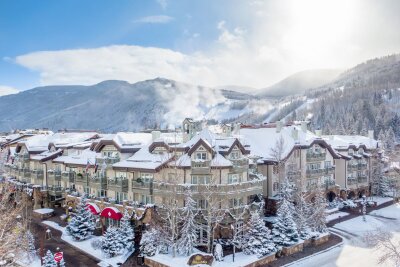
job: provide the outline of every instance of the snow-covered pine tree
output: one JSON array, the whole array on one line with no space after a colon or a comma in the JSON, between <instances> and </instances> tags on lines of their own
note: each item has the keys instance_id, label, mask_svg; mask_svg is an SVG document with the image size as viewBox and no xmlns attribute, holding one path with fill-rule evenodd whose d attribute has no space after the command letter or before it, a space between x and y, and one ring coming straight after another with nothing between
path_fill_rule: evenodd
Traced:
<instances>
[{"instance_id":1,"label":"snow-covered pine tree","mask_svg":"<svg viewBox=\"0 0 400 267\"><path fill-rule=\"evenodd\" d=\"M382 149L386 149L386 136L383 130L380 130L380 131L378 135L378 141L380 141L381 147Z\"/></svg>"},{"instance_id":2,"label":"snow-covered pine tree","mask_svg":"<svg viewBox=\"0 0 400 267\"><path fill-rule=\"evenodd\" d=\"M127 210L125 210L124 213L123 217L121 218L119 230L121 238L121 242L124 248L131 250L133 249L134 234L134 230L131 226L131 218Z\"/></svg>"},{"instance_id":3,"label":"snow-covered pine tree","mask_svg":"<svg viewBox=\"0 0 400 267\"><path fill-rule=\"evenodd\" d=\"M159 231L153 228L150 229L145 231L142 236L140 244L140 254L146 256L153 256L157 254L158 252L158 247Z\"/></svg>"},{"instance_id":4,"label":"snow-covered pine tree","mask_svg":"<svg viewBox=\"0 0 400 267\"><path fill-rule=\"evenodd\" d=\"M277 250L272 238L270 230L266 227L264 221L262 220L258 211L251 213L251 217L246 226L245 234L244 235L242 245L242 250L245 254L250 255L256 255L259 257L261 257L276 251Z\"/></svg>"},{"instance_id":5,"label":"snow-covered pine tree","mask_svg":"<svg viewBox=\"0 0 400 267\"><path fill-rule=\"evenodd\" d=\"M120 254L121 254L122 250L123 250L123 246L121 242L121 237L120 233L117 228L114 227L110 225L102 238L102 241L101 248L104 254L109 258L114 257Z\"/></svg>"},{"instance_id":6,"label":"snow-covered pine tree","mask_svg":"<svg viewBox=\"0 0 400 267\"><path fill-rule=\"evenodd\" d=\"M386 139L385 142L386 152L390 153L394 150L396 143L396 139L395 134L392 128L393 127L389 127L385 134Z\"/></svg>"},{"instance_id":7,"label":"snow-covered pine tree","mask_svg":"<svg viewBox=\"0 0 400 267\"><path fill-rule=\"evenodd\" d=\"M180 255L188 256L193 253L193 249L197 242L198 237L197 236L197 230L198 228L195 221L196 211L196 202L192 199L191 190L187 189L185 193L185 205L182 209L181 215L180 217L182 226L180 230L180 236L177 242L177 250Z\"/></svg>"},{"instance_id":8,"label":"snow-covered pine tree","mask_svg":"<svg viewBox=\"0 0 400 267\"><path fill-rule=\"evenodd\" d=\"M320 184L318 184L318 185L314 192L315 196L311 206L312 213L310 217L310 226L313 232L319 233L323 233L327 232L326 219L326 211L325 213L326 205L326 200L323 194Z\"/></svg>"},{"instance_id":9,"label":"snow-covered pine tree","mask_svg":"<svg viewBox=\"0 0 400 267\"><path fill-rule=\"evenodd\" d=\"M30 230L29 229L26 233L27 247L27 251L29 259L31 260L35 259L37 255L35 246L34 241L34 237Z\"/></svg>"},{"instance_id":10,"label":"snow-covered pine tree","mask_svg":"<svg viewBox=\"0 0 400 267\"><path fill-rule=\"evenodd\" d=\"M90 237L95 229L95 223L94 218L92 214L86 206L87 202L86 198L83 196L80 202L76 208L76 212L69 223L66 228L67 232L71 235L73 239L79 241L84 240Z\"/></svg>"},{"instance_id":11,"label":"snow-covered pine tree","mask_svg":"<svg viewBox=\"0 0 400 267\"><path fill-rule=\"evenodd\" d=\"M390 192L390 185L389 178L382 173L379 178L378 189L378 193L379 195L385 197L383 196L388 196Z\"/></svg>"},{"instance_id":12,"label":"snow-covered pine tree","mask_svg":"<svg viewBox=\"0 0 400 267\"><path fill-rule=\"evenodd\" d=\"M299 188L296 193L295 195L296 207L295 206L294 220L296 224L299 235L300 238L304 240L309 239L311 236L311 229L309 224L310 220L311 209L309 201L307 201L307 197L308 197L305 192Z\"/></svg>"},{"instance_id":13,"label":"snow-covered pine tree","mask_svg":"<svg viewBox=\"0 0 400 267\"><path fill-rule=\"evenodd\" d=\"M277 219L273 226L272 234L274 243L281 246L289 246L294 244L298 242L299 238L298 230L293 218L294 212L293 204L285 198L281 198L279 202L279 207L277 211Z\"/></svg>"},{"instance_id":14,"label":"snow-covered pine tree","mask_svg":"<svg viewBox=\"0 0 400 267\"><path fill-rule=\"evenodd\" d=\"M46 254L43 258L43 265L41 266L48 267L57 267L57 263L54 259L54 257L53 253L49 250L47 250Z\"/></svg>"}]
</instances>

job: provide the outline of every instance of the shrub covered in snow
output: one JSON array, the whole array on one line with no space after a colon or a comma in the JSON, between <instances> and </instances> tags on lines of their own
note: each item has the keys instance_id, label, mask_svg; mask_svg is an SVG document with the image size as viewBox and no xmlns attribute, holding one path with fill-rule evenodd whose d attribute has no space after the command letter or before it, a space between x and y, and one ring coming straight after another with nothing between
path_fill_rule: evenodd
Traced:
<instances>
[{"instance_id":1,"label":"shrub covered in snow","mask_svg":"<svg viewBox=\"0 0 400 267\"><path fill-rule=\"evenodd\" d=\"M102 239L101 249L108 258L114 257L121 254L123 250L124 247L121 241L121 235L117 228L110 226L105 233Z\"/></svg>"},{"instance_id":2,"label":"shrub covered in snow","mask_svg":"<svg viewBox=\"0 0 400 267\"><path fill-rule=\"evenodd\" d=\"M140 244L140 254L146 256L152 256L156 255L158 251L158 247L159 231L153 228L149 229L151 230L147 230L143 233Z\"/></svg>"},{"instance_id":3,"label":"shrub covered in snow","mask_svg":"<svg viewBox=\"0 0 400 267\"><path fill-rule=\"evenodd\" d=\"M196 206L195 208L196 202L192 199L189 189L186 194L185 201L185 206L182 210L182 214L181 218L182 226L180 230L180 236L177 242L177 250L179 254L183 255L188 256L193 253L193 249L197 241L198 237L196 232L198 228L195 221L195 214Z\"/></svg>"},{"instance_id":4,"label":"shrub covered in snow","mask_svg":"<svg viewBox=\"0 0 400 267\"><path fill-rule=\"evenodd\" d=\"M294 209L291 203L285 199L281 199L277 213L277 219L273 226L272 234L274 243L281 246L290 246L297 243L299 240L299 236L298 232L297 227L293 219L293 211Z\"/></svg>"},{"instance_id":5,"label":"shrub covered in snow","mask_svg":"<svg viewBox=\"0 0 400 267\"><path fill-rule=\"evenodd\" d=\"M43 258L43 265L41 266L48 267L57 267L57 263L54 259L54 257L53 252L52 254L50 250L47 250L46 254Z\"/></svg>"},{"instance_id":6,"label":"shrub covered in snow","mask_svg":"<svg viewBox=\"0 0 400 267\"><path fill-rule=\"evenodd\" d=\"M130 216L127 210L125 210L122 218L120 222L120 226L118 230L120 234L121 240L120 240L124 248L131 250L133 249L134 233L134 231L132 227L131 228L131 223Z\"/></svg>"},{"instance_id":7,"label":"shrub covered in snow","mask_svg":"<svg viewBox=\"0 0 400 267\"><path fill-rule=\"evenodd\" d=\"M224 256L223 255L223 250L221 244L216 244L214 251L214 257L216 261L223 261Z\"/></svg>"},{"instance_id":8,"label":"shrub covered in snow","mask_svg":"<svg viewBox=\"0 0 400 267\"><path fill-rule=\"evenodd\" d=\"M82 197L80 202L76 208L76 214L72 218L66 228L67 232L71 235L73 239L79 241L87 239L92 235L95 229L95 223L94 218L92 214L89 210L86 205L86 198Z\"/></svg>"},{"instance_id":9,"label":"shrub covered in snow","mask_svg":"<svg viewBox=\"0 0 400 267\"><path fill-rule=\"evenodd\" d=\"M242 249L245 254L250 255L256 255L259 257L261 257L276 251L276 247L274 243L270 234L270 230L266 227L264 222L261 218L258 212L253 212L249 221L248 221L242 243Z\"/></svg>"}]
</instances>

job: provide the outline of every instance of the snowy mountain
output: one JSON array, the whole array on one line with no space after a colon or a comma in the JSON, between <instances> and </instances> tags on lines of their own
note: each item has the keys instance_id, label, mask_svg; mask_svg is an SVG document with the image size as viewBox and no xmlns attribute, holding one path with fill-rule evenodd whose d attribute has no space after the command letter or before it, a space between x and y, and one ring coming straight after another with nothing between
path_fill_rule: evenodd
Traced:
<instances>
[{"instance_id":1,"label":"snowy mountain","mask_svg":"<svg viewBox=\"0 0 400 267\"><path fill-rule=\"evenodd\" d=\"M32 128L45 127L55 130L63 128L84 129L96 129L108 132L121 130L128 131L139 130L161 126L166 127L171 124L179 126L183 118L229 120L248 114L257 115L263 115L274 107L268 99L260 99L247 94L226 90L214 89L182 83L166 79L158 78L133 84L123 81L105 81L92 86L52 86L40 87L21 92L17 94L0 97L0 130L5 131L18 128ZM249 123L253 116L249 116Z\"/></svg>"},{"instance_id":2,"label":"snowy mountain","mask_svg":"<svg viewBox=\"0 0 400 267\"><path fill-rule=\"evenodd\" d=\"M257 95L261 97L280 97L294 95L303 94L306 90L322 86L332 81L339 76L342 71L341 70L321 69L314 70L309 70L298 72L269 87L261 89L257 91Z\"/></svg>"}]
</instances>

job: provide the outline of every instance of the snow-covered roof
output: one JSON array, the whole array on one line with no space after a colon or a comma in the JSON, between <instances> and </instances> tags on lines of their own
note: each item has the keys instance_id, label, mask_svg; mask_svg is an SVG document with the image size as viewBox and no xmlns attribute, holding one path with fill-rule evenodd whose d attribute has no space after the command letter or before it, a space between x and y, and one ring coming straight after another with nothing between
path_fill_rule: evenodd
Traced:
<instances>
[{"instance_id":1,"label":"snow-covered roof","mask_svg":"<svg viewBox=\"0 0 400 267\"><path fill-rule=\"evenodd\" d=\"M33 160L38 160L38 161L46 159L52 159L50 158L55 157L61 153L63 151L60 149L55 150L57 151L46 151L39 154L33 155L30 156L30 159Z\"/></svg>"},{"instance_id":2,"label":"snow-covered roof","mask_svg":"<svg viewBox=\"0 0 400 267\"><path fill-rule=\"evenodd\" d=\"M90 165L94 165L96 160L96 156L99 156L99 154L89 149L85 149L85 150L80 151L67 156L61 156L57 158L54 159L53 162L60 163L75 165L85 165L89 162Z\"/></svg>"},{"instance_id":3,"label":"snow-covered roof","mask_svg":"<svg viewBox=\"0 0 400 267\"><path fill-rule=\"evenodd\" d=\"M301 127L293 125L294 126L283 126L278 133L276 128L269 128L265 127L255 128L244 128L240 130L239 134L235 135L242 143L249 146L245 148L250 150L251 156L260 157L264 160L275 160L272 151L276 146L277 143L280 139L282 137L284 141L284 145L283 149L282 158L287 157L292 150L296 145L303 146L309 146L315 140L320 139L315 134L309 131L302 131Z\"/></svg>"},{"instance_id":4,"label":"snow-covered roof","mask_svg":"<svg viewBox=\"0 0 400 267\"><path fill-rule=\"evenodd\" d=\"M120 168L144 169L149 170L155 170L160 167L166 163L172 158L173 154L169 153L164 153L160 154L156 153L154 154L150 152L148 146L144 146L132 156L125 160L113 164L113 167Z\"/></svg>"},{"instance_id":5,"label":"snow-covered roof","mask_svg":"<svg viewBox=\"0 0 400 267\"><path fill-rule=\"evenodd\" d=\"M354 147L359 148L360 146L364 146L368 149L371 150L376 149L378 145L378 141L368 137L357 135L326 135L322 137L327 143L337 150L346 150L350 148L350 147Z\"/></svg>"},{"instance_id":6,"label":"snow-covered roof","mask_svg":"<svg viewBox=\"0 0 400 267\"><path fill-rule=\"evenodd\" d=\"M140 149L144 145L150 144L152 141L152 135L149 133L143 133L123 132L119 132L117 133L103 136L98 142L96 151L99 151L104 145L111 144L115 145L122 152L127 151L125 150Z\"/></svg>"}]
</instances>

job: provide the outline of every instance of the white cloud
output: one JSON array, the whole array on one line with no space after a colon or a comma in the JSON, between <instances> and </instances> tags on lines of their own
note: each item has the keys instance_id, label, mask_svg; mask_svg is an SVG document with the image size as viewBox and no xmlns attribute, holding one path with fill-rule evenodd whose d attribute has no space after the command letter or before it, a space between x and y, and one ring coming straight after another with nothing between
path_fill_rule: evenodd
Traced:
<instances>
[{"instance_id":1,"label":"white cloud","mask_svg":"<svg viewBox=\"0 0 400 267\"><path fill-rule=\"evenodd\" d=\"M2 96L11 94L15 94L19 92L20 91L14 88L13 87L0 85L0 96Z\"/></svg>"},{"instance_id":2,"label":"white cloud","mask_svg":"<svg viewBox=\"0 0 400 267\"><path fill-rule=\"evenodd\" d=\"M140 18L134 22L141 23L160 24L163 24L171 22L174 18L166 15L156 15L152 16L148 16Z\"/></svg>"},{"instance_id":3,"label":"white cloud","mask_svg":"<svg viewBox=\"0 0 400 267\"><path fill-rule=\"evenodd\" d=\"M394 1L389 5L380 5L381 1L341 0L332 1L304 0L260 1L251 2L243 1L240 7L237 20L247 24L231 26L232 22L228 20L219 22L215 27L219 32L217 38L211 41L199 51L192 53L185 53L164 48L119 45L88 49L36 52L19 56L15 59L18 64L39 72L42 84L91 84L110 79L118 79L133 82L156 77L164 77L195 84L210 86L232 85L249 86L261 88L269 85L295 72L315 68L346 68L370 58L400 51L400 36L396 31L395 25L400 25L400 18L392 7L400 6L399 2ZM149 23L167 23L174 18L161 15L142 18L136 22ZM195 42L194 37L201 41L202 36L187 34L187 42Z\"/></svg>"}]
</instances>

